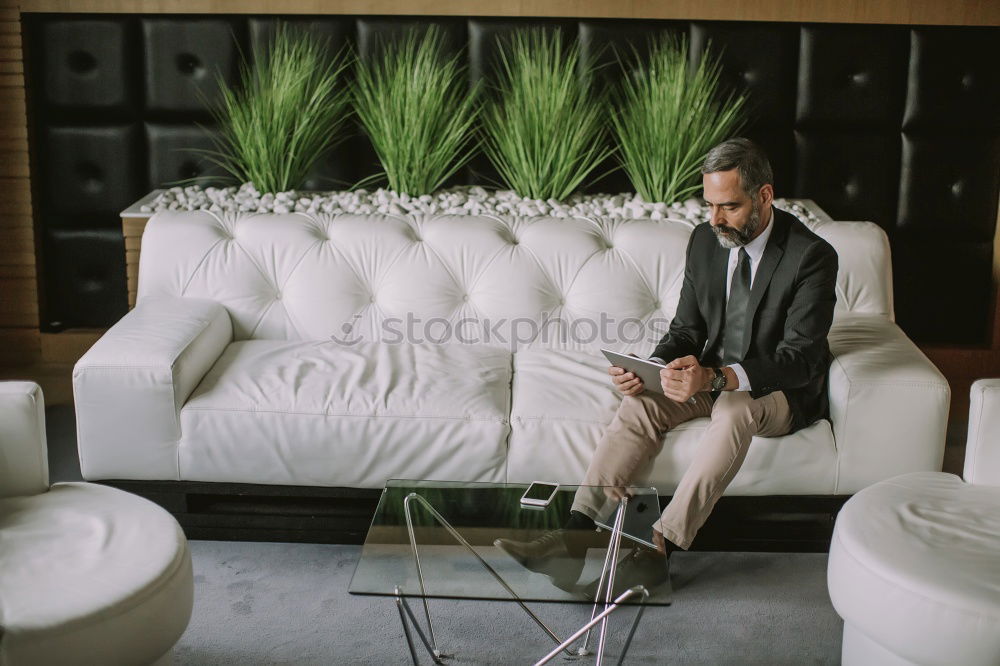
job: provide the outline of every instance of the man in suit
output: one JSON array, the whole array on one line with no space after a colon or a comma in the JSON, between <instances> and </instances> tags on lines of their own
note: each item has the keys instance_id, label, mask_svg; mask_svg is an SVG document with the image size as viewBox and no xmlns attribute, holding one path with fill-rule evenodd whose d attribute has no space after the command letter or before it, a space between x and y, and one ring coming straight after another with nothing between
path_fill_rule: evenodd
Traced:
<instances>
[{"instance_id":1,"label":"man in suit","mask_svg":"<svg viewBox=\"0 0 1000 666\"><path fill-rule=\"evenodd\" d=\"M710 224L697 225L690 237L679 304L667 332L650 357L666 365L660 374L662 393L646 390L641 379L619 367L609 367L610 380L625 397L597 447L582 485L607 487L600 494L584 487L577 493L567 526L531 542L497 541L497 545L529 569L548 574L561 588L574 584L582 569L587 540L572 537L593 526L609 500L619 500L626 486L644 484L662 447L664 433L691 418L710 417L710 423L672 498L653 527L653 539L659 553L639 549L617 570L616 591L641 582L648 586L666 580L670 552L687 548L742 464L753 436L778 437L809 425L827 413L826 379L829 363L827 336L833 317L838 260L835 249L790 214L773 207L772 169L764 153L748 139L734 138L709 150L702 166L704 196L711 213Z\"/></svg>"}]
</instances>

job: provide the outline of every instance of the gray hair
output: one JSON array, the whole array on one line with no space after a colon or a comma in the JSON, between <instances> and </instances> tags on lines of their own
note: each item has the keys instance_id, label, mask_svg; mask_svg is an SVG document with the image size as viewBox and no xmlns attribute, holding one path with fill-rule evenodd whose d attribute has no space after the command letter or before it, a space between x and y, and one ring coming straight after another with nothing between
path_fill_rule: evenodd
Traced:
<instances>
[{"instance_id":1,"label":"gray hair","mask_svg":"<svg viewBox=\"0 0 1000 666\"><path fill-rule=\"evenodd\" d=\"M701 168L701 173L704 174L737 169L740 179L741 187L746 194L755 200L758 192L764 184L773 184L773 172L767 156L758 145L746 138L738 137L724 141L712 148L707 154Z\"/></svg>"}]
</instances>

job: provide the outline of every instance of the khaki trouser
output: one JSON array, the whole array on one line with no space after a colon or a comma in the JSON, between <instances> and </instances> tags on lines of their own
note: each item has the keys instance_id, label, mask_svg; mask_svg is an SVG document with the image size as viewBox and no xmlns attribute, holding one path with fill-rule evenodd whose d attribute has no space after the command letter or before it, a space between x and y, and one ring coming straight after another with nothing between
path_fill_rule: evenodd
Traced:
<instances>
[{"instance_id":1,"label":"khaki trouser","mask_svg":"<svg viewBox=\"0 0 1000 666\"><path fill-rule=\"evenodd\" d=\"M686 550L742 464L754 435L770 437L786 434L791 427L791 414L784 392L774 392L755 400L745 391L723 391L714 402L708 392L697 393L693 402L678 403L657 392L647 390L635 396L626 396L599 443L584 479L582 486L625 486L645 484L651 472L654 459L662 450L664 433L684 422L699 417L710 416L711 420L696 450L694 459L682 477L672 498L654 527L677 546ZM577 492L572 509L594 518L605 514L609 501L602 490L583 487Z\"/></svg>"}]
</instances>

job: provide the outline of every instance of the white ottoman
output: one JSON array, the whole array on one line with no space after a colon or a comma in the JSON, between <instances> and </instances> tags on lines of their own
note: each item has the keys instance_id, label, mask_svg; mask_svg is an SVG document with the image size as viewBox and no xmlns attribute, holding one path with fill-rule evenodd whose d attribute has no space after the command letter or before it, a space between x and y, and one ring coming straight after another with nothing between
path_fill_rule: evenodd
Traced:
<instances>
[{"instance_id":1,"label":"white ottoman","mask_svg":"<svg viewBox=\"0 0 1000 666\"><path fill-rule=\"evenodd\" d=\"M29 382L0 382L0 631L0 666L75 664L135 664L168 663L172 647L184 631L190 618L193 602L193 579L187 542L178 524L166 511L145 499L108 487L86 483L61 483L48 487L41 389ZM4 497L16 486L17 495Z\"/></svg>"},{"instance_id":2,"label":"white ottoman","mask_svg":"<svg viewBox=\"0 0 1000 666\"><path fill-rule=\"evenodd\" d=\"M828 587L833 605L845 622L841 661L845 666L886 665L997 666L1000 662L1000 435L1000 380L980 380L973 385L964 480L955 475L929 472L906 474L880 482L858 492L844 505L837 518L829 556Z\"/></svg>"}]
</instances>

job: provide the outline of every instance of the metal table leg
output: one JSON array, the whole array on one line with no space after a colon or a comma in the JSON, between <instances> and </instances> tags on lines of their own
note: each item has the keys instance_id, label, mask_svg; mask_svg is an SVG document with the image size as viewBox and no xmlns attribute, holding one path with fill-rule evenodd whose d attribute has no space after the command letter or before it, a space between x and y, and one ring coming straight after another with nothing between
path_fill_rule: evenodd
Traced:
<instances>
[{"instance_id":1,"label":"metal table leg","mask_svg":"<svg viewBox=\"0 0 1000 666\"><path fill-rule=\"evenodd\" d=\"M618 598L613 598L614 578L621 546L623 521L629 497L623 497L619 504L592 611L591 620L563 642L523 601L507 583L427 500L416 493L410 493L404 500L404 511L410 543L417 571L421 596L430 639L425 636L398 586L395 591L397 604L412 659L417 664L415 649L407 622L409 620L434 662L440 665L445 655L437 648L428 606L422 570L413 527L411 502L418 502L463 546L467 549L533 620L558 645L535 665L545 664L561 652L570 657L589 654L587 647L592 629L600 622L601 626L596 662L596 666L600 666L603 660L608 617L625 601L636 595L641 595L640 604L624 644L618 664L621 664L630 646L638 625L643 615L649 592L641 585L625 591ZM568 647L586 632L585 644L574 654ZM605 598L603 611L598 614L597 610L602 592Z\"/></svg>"},{"instance_id":2,"label":"metal table leg","mask_svg":"<svg viewBox=\"0 0 1000 666\"><path fill-rule=\"evenodd\" d=\"M602 594L605 598L605 609L607 609L612 600L614 577L617 567L617 561L619 556L625 512L629 499L626 495L620 501L616 514L602 571L594 597L595 601L592 610L591 621L596 617ZM601 624L597 661L599 665L603 657L603 648L607 623L605 619ZM584 643L578 650L578 655L588 655L591 630L588 628Z\"/></svg>"},{"instance_id":3,"label":"metal table leg","mask_svg":"<svg viewBox=\"0 0 1000 666\"><path fill-rule=\"evenodd\" d=\"M398 587L397 589L397 594L396 603L404 633L405 638L408 646L410 655L414 666L418 666L418 661L413 642L410 632L406 617L403 610L403 601L402 597L398 596Z\"/></svg>"},{"instance_id":4,"label":"metal table leg","mask_svg":"<svg viewBox=\"0 0 1000 666\"><path fill-rule=\"evenodd\" d=\"M418 662L414 645L410 631L408 621L412 624L414 629L433 660L435 664L442 664L441 655L437 650L433 648L421 629L406 600L402 595L398 585L395 589L397 607L403 627L404 633L414 665L417 666Z\"/></svg>"},{"instance_id":5,"label":"metal table leg","mask_svg":"<svg viewBox=\"0 0 1000 666\"><path fill-rule=\"evenodd\" d=\"M606 608L578 630L565 641L537 662L534 666L541 666L552 660L564 647L571 644L586 632L590 631L596 624L606 621L608 616L620 607L621 603L638 594L642 594L642 603L637 614L622 653L622 660L629 647L636 627L645 607L644 603L649 594L641 585L625 591Z\"/></svg>"},{"instance_id":6,"label":"metal table leg","mask_svg":"<svg viewBox=\"0 0 1000 666\"><path fill-rule=\"evenodd\" d=\"M410 493L404 500L404 510L410 542L417 570L421 596L423 600L425 615L428 625L433 654L446 657L438 650L434 637L428 608L422 572L414 532L411 513L411 503L415 501L422 505L460 544L464 546L511 596L536 624L557 644L563 643L559 636L543 622L523 601L489 563L485 561L466 539L424 498L416 493ZM567 656L576 656L569 649L565 649Z\"/></svg>"}]
</instances>

